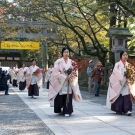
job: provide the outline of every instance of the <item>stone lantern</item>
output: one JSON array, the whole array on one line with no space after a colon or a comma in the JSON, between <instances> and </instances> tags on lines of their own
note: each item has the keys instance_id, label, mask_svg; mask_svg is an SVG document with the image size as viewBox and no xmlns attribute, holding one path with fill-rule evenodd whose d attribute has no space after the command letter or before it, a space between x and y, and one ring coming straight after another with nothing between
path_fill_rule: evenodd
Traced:
<instances>
[{"instance_id":1,"label":"stone lantern","mask_svg":"<svg viewBox=\"0 0 135 135\"><path fill-rule=\"evenodd\" d=\"M115 56L115 63L119 61L120 57L120 53L121 51L125 51L126 49L126 45L127 37L131 37L132 35L132 34L129 30L128 28L120 28L112 27L110 28L109 29L107 35L109 37L111 37L112 41L112 47L111 51L114 52Z\"/></svg>"}]
</instances>

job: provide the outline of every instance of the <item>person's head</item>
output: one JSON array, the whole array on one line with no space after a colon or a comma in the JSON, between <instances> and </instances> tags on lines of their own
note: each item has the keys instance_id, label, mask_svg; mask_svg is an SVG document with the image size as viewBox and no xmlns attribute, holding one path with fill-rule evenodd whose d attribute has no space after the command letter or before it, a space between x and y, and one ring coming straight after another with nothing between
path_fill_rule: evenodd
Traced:
<instances>
[{"instance_id":1,"label":"person's head","mask_svg":"<svg viewBox=\"0 0 135 135\"><path fill-rule=\"evenodd\" d=\"M127 61L128 59L128 55L126 51L121 51L120 54L120 59L123 61Z\"/></svg>"},{"instance_id":2,"label":"person's head","mask_svg":"<svg viewBox=\"0 0 135 135\"><path fill-rule=\"evenodd\" d=\"M50 64L50 68L54 67L53 66L53 64Z\"/></svg>"},{"instance_id":3,"label":"person's head","mask_svg":"<svg viewBox=\"0 0 135 135\"><path fill-rule=\"evenodd\" d=\"M23 62L21 66L23 69L25 66L25 64Z\"/></svg>"},{"instance_id":4,"label":"person's head","mask_svg":"<svg viewBox=\"0 0 135 135\"><path fill-rule=\"evenodd\" d=\"M93 66L93 60L90 60L89 62L89 66Z\"/></svg>"},{"instance_id":5,"label":"person's head","mask_svg":"<svg viewBox=\"0 0 135 135\"><path fill-rule=\"evenodd\" d=\"M97 68L98 66L99 68L103 66L101 62L98 62L97 64Z\"/></svg>"},{"instance_id":6,"label":"person's head","mask_svg":"<svg viewBox=\"0 0 135 135\"><path fill-rule=\"evenodd\" d=\"M32 59L32 60L31 62L34 67L36 64L36 59Z\"/></svg>"},{"instance_id":7,"label":"person's head","mask_svg":"<svg viewBox=\"0 0 135 135\"><path fill-rule=\"evenodd\" d=\"M62 50L62 57L67 58L69 57L70 50L69 49L66 45Z\"/></svg>"}]
</instances>

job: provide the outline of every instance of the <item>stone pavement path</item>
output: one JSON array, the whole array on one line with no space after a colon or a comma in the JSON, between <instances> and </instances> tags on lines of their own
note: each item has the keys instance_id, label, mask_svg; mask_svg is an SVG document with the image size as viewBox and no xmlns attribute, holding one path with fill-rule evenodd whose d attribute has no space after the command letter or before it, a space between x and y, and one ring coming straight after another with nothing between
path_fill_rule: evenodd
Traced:
<instances>
[{"instance_id":1,"label":"stone pavement path","mask_svg":"<svg viewBox=\"0 0 135 135\"><path fill-rule=\"evenodd\" d=\"M82 96L83 100L89 100L87 101L95 103L105 106L106 104L106 95L100 94L100 96L99 97L95 97L94 94L92 94L90 95L88 91L81 91Z\"/></svg>"},{"instance_id":2,"label":"stone pavement path","mask_svg":"<svg viewBox=\"0 0 135 135\"><path fill-rule=\"evenodd\" d=\"M130 117L123 115L117 115L113 112L105 107L106 95L100 95L100 97L96 97L93 95L89 95L89 93L85 91L81 91L83 99L80 103L74 101L74 112L71 117L67 118L62 116L58 114L54 114L53 109L50 105L48 99L48 90L44 88L40 90L40 96L36 99L32 99L27 96L28 92L27 90L20 92L18 88L14 88L14 91L12 90L9 91L10 95L5 97L0 91L0 135L54 135L52 134L59 135L135 135L135 107L133 107L133 115Z\"/></svg>"},{"instance_id":3,"label":"stone pavement path","mask_svg":"<svg viewBox=\"0 0 135 135\"><path fill-rule=\"evenodd\" d=\"M106 106L106 97L107 95L100 94L99 97L95 97L94 94L92 94L90 95L88 91L81 91L82 96L83 100L87 100L87 101L99 104L103 106ZM133 104L133 114L135 111L135 101Z\"/></svg>"},{"instance_id":4,"label":"stone pavement path","mask_svg":"<svg viewBox=\"0 0 135 135\"><path fill-rule=\"evenodd\" d=\"M4 92L0 92L0 135L53 135L52 131L45 125L42 121L34 112L34 111L29 108L16 93L12 90L10 90L10 95L8 96L3 95Z\"/></svg>"},{"instance_id":5,"label":"stone pavement path","mask_svg":"<svg viewBox=\"0 0 135 135\"><path fill-rule=\"evenodd\" d=\"M135 135L135 125L134 127L135 119L135 112L132 113L134 114L130 117L123 115L117 115L113 112L105 107L104 102L101 104L103 104L104 105L100 105L100 100L103 99L103 101L105 101L106 97L102 97L102 95L99 97L92 98L94 99L88 97L89 94L82 91L83 99L85 96L85 100L82 100L79 104L78 102L74 102L74 112L71 117L62 117L64 116L58 114L54 114L53 107L50 107L50 105L48 99L48 90L46 89L41 89L40 92L40 96L36 99L30 99L27 95L27 90L21 92L17 89L19 88L15 88L14 90L19 96L39 117L55 134L56 135ZM94 102L98 102L98 104L96 103Z\"/></svg>"}]
</instances>

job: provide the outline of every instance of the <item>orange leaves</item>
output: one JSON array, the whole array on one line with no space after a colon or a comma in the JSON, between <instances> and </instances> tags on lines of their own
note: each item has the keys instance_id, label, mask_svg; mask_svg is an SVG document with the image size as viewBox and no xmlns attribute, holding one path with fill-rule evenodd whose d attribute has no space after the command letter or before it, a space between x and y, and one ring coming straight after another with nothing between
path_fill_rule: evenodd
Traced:
<instances>
[{"instance_id":1,"label":"orange leaves","mask_svg":"<svg viewBox=\"0 0 135 135\"><path fill-rule=\"evenodd\" d=\"M71 58L71 59L76 62L78 66L78 70L80 71L84 71L85 69L88 65L88 59L87 58L83 58L80 60L74 57Z\"/></svg>"},{"instance_id":2,"label":"orange leaves","mask_svg":"<svg viewBox=\"0 0 135 135\"><path fill-rule=\"evenodd\" d=\"M135 61L132 59L128 59L128 62L134 66L135 68Z\"/></svg>"}]
</instances>

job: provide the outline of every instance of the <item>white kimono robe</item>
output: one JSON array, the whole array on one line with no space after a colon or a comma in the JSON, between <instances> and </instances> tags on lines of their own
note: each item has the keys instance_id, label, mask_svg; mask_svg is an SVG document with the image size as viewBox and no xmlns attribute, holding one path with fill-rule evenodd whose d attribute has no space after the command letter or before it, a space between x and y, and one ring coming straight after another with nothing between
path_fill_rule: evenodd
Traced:
<instances>
[{"instance_id":1,"label":"white kimono robe","mask_svg":"<svg viewBox=\"0 0 135 135\"><path fill-rule=\"evenodd\" d=\"M106 105L109 109L111 108L111 104L115 102L116 100L120 95L121 93L122 95L122 96L130 94L130 92L128 84L126 82L126 76L125 78L124 73L126 70L123 63L121 62L123 61L120 61L116 63L111 76L110 75L110 80L108 89L107 98ZM126 62L125 66L129 66L127 65L130 63Z\"/></svg>"},{"instance_id":2,"label":"white kimono robe","mask_svg":"<svg viewBox=\"0 0 135 135\"><path fill-rule=\"evenodd\" d=\"M11 76L11 80L13 83L14 74L15 74L13 70L13 69L10 68L8 72L9 72L9 75Z\"/></svg>"},{"instance_id":3,"label":"white kimono robe","mask_svg":"<svg viewBox=\"0 0 135 135\"><path fill-rule=\"evenodd\" d=\"M13 69L14 73L13 78L15 80L17 80L17 77L19 69L14 67Z\"/></svg>"},{"instance_id":4,"label":"white kimono robe","mask_svg":"<svg viewBox=\"0 0 135 135\"><path fill-rule=\"evenodd\" d=\"M47 73L46 71L45 82L51 81L51 74L53 70L53 68L48 68L48 69Z\"/></svg>"},{"instance_id":5,"label":"white kimono robe","mask_svg":"<svg viewBox=\"0 0 135 135\"><path fill-rule=\"evenodd\" d=\"M55 62L53 70L51 76L51 83L49 89L49 99L55 98L56 97L58 93L62 93L65 94L62 92L66 92L64 91L62 91L63 86L67 77L68 76L63 73L64 68L67 69L71 67L72 65L71 66L72 60L70 59L69 58L66 64L63 58L61 58L59 59ZM73 97L76 101L80 101L78 100L82 99L79 88L78 81L78 77L79 76L75 77L74 77L72 82L70 82L70 85L73 92ZM78 72L77 74L78 75Z\"/></svg>"},{"instance_id":6,"label":"white kimono robe","mask_svg":"<svg viewBox=\"0 0 135 135\"><path fill-rule=\"evenodd\" d=\"M32 74L35 72L38 68L39 70L39 67L35 65L36 66L30 66L29 68L25 68L24 72L25 70L26 74L26 77L27 75L26 80L27 86L31 85L32 84L36 84L36 82L38 86L41 86L42 84L42 73L39 73L37 76Z\"/></svg>"},{"instance_id":7,"label":"white kimono robe","mask_svg":"<svg viewBox=\"0 0 135 135\"><path fill-rule=\"evenodd\" d=\"M20 68L18 72L17 80L18 84L20 82L25 82L26 78L24 74L24 70L25 72L24 68Z\"/></svg>"}]
</instances>

